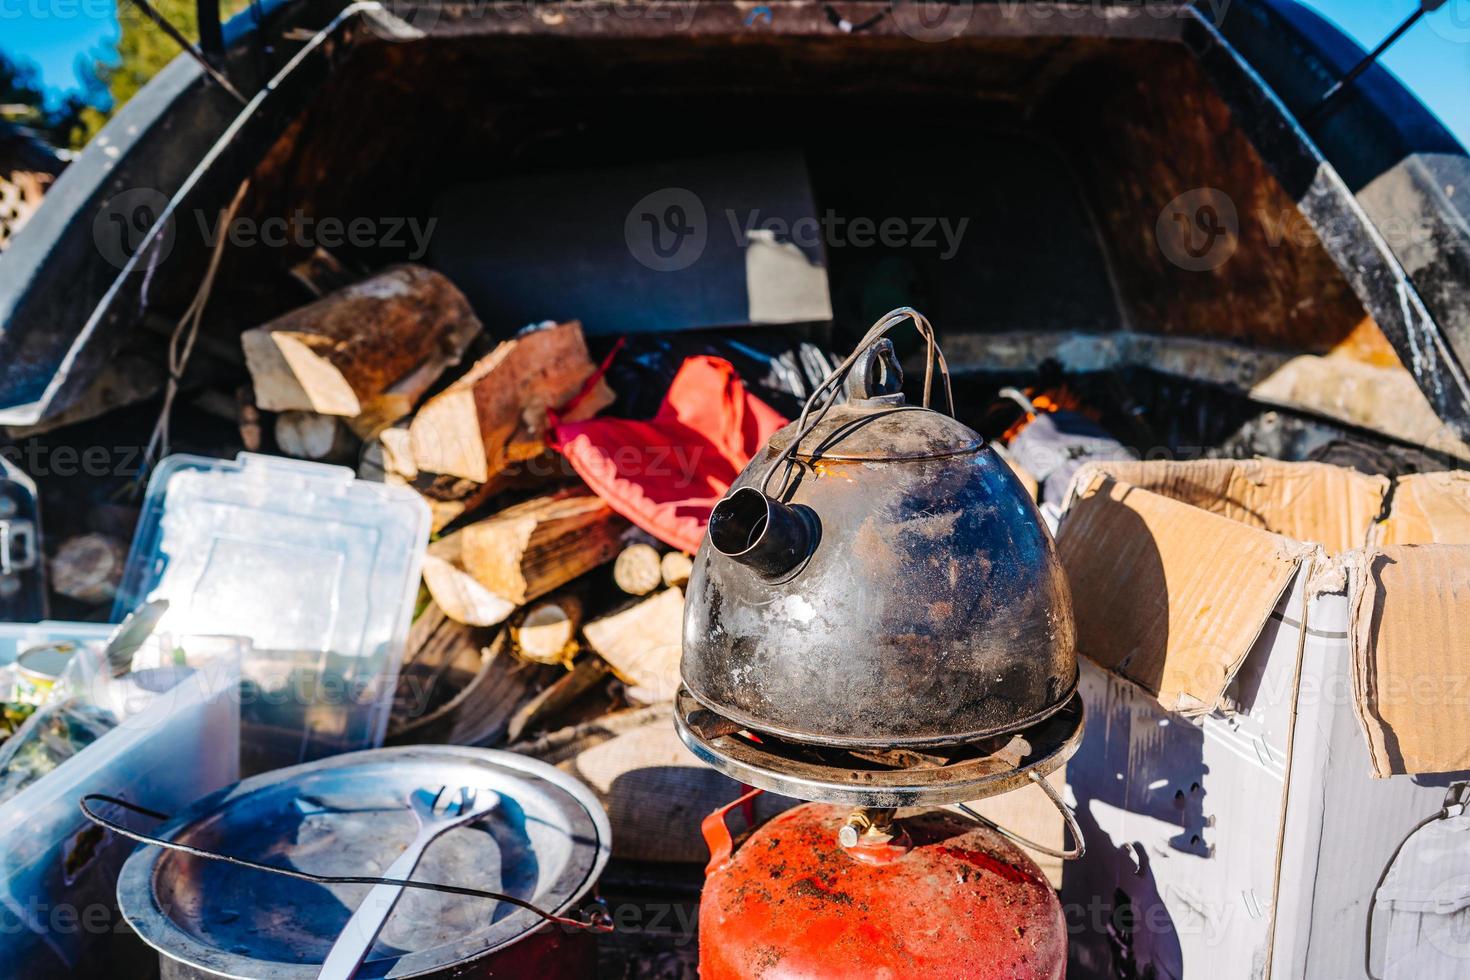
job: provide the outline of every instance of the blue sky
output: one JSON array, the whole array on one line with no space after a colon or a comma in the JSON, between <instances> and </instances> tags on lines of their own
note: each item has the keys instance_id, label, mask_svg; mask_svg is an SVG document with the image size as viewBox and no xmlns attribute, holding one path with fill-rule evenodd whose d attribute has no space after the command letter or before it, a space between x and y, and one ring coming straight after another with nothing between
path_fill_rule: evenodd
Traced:
<instances>
[{"instance_id":1,"label":"blue sky","mask_svg":"<svg viewBox=\"0 0 1470 980\"><path fill-rule=\"evenodd\" d=\"M1426 15L1383 56L1380 62L1395 73L1445 124L1465 146L1470 147L1470 0L1449 0L1442 9ZM1334 23L1366 49L1371 49L1419 6L1417 0L1297 0Z\"/></svg>"},{"instance_id":2,"label":"blue sky","mask_svg":"<svg viewBox=\"0 0 1470 980\"><path fill-rule=\"evenodd\" d=\"M58 92L76 88L75 59L89 51L106 53L108 44L118 36L111 0L0 0L0 48L12 57L36 62L46 83ZM1428 15L1390 50L1382 61L1429 105L1465 145L1470 145L1470 0L1450 0L1443 9ZM1300 0L1334 22L1367 49L1372 47L1417 6L1417 0Z\"/></svg>"},{"instance_id":3,"label":"blue sky","mask_svg":"<svg viewBox=\"0 0 1470 980\"><path fill-rule=\"evenodd\" d=\"M0 0L0 49L13 60L31 62L39 67L43 81L50 89L58 93L79 89L76 60L90 53L92 59L109 59L119 34L112 0Z\"/></svg>"}]
</instances>

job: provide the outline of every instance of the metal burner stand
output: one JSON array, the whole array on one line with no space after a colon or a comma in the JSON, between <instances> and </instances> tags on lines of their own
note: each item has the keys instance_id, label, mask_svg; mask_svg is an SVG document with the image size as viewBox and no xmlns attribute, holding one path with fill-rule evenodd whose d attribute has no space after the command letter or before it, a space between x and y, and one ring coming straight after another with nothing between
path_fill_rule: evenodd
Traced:
<instances>
[{"instance_id":1,"label":"metal burner stand","mask_svg":"<svg viewBox=\"0 0 1470 980\"><path fill-rule=\"evenodd\" d=\"M951 805L986 798L1037 782L1050 789L1043 778L1063 766L1079 746L1085 716L1080 695L1074 694L1063 708L1041 722L1013 734L966 745L925 750L844 749L800 743L750 731L708 709L681 686L675 702L675 722L680 738L700 760L744 784L798 799L871 808Z\"/></svg>"}]
</instances>

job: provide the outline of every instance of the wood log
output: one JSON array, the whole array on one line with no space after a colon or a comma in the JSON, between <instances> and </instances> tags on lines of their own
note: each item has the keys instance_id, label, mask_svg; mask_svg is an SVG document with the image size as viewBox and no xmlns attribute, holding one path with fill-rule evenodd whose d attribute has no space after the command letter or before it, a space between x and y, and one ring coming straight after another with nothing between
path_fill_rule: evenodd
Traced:
<instances>
[{"instance_id":1,"label":"wood log","mask_svg":"<svg viewBox=\"0 0 1470 980\"><path fill-rule=\"evenodd\" d=\"M482 662L482 651L494 637L493 629L471 627L450 619L432 599L413 622L407 638L389 725L390 734L410 730L448 701L479 672Z\"/></svg>"},{"instance_id":2,"label":"wood log","mask_svg":"<svg viewBox=\"0 0 1470 980\"><path fill-rule=\"evenodd\" d=\"M458 538L463 567L485 590L514 606L522 605L613 559L623 546L623 536L630 526L601 500L583 488L572 488L522 502L455 532L450 538Z\"/></svg>"},{"instance_id":3,"label":"wood log","mask_svg":"<svg viewBox=\"0 0 1470 980\"><path fill-rule=\"evenodd\" d=\"M579 753L629 731L651 723L672 725L672 703L648 707L618 710L584 722L547 732L543 735L507 746L510 750L556 765L575 758Z\"/></svg>"},{"instance_id":4,"label":"wood log","mask_svg":"<svg viewBox=\"0 0 1470 980\"><path fill-rule=\"evenodd\" d=\"M661 559L657 549L646 543L638 542L627 546L621 551L614 562L614 581L621 590L631 595L642 596L649 594L659 587L662 581Z\"/></svg>"},{"instance_id":5,"label":"wood log","mask_svg":"<svg viewBox=\"0 0 1470 980\"><path fill-rule=\"evenodd\" d=\"M492 626L502 623L518 605L489 591L468 572L463 561L463 531L457 531L430 544L424 559L422 573L424 582L434 600L452 620L471 626Z\"/></svg>"},{"instance_id":6,"label":"wood log","mask_svg":"<svg viewBox=\"0 0 1470 980\"><path fill-rule=\"evenodd\" d=\"M260 408L272 411L299 410L346 417L385 416L408 408L447 367L457 363L481 326L463 295L443 275L422 266L399 265L244 333L241 342Z\"/></svg>"},{"instance_id":7,"label":"wood log","mask_svg":"<svg viewBox=\"0 0 1470 980\"><path fill-rule=\"evenodd\" d=\"M444 474L419 471L409 452L407 427L391 427L381 432L368 444L376 448L371 459L365 458L363 463L371 470L376 467L383 482L407 486L421 494L431 511L431 530L436 533L458 520L472 514L497 495L511 491L536 490L577 478L563 457L548 450L544 456L510 467L484 483Z\"/></svg>"},{"instance_id":8,"label":"wood log","mask_svg":"<svg viewBox=\"0 0 1470 980\"><path fill-rule=\"evenodd\" d=\"M422 496L431 511L431 532L437 534L450 524L481 506L498 493L509 488L509 482L478 483L460 478L418 472L409 449L407 426L384 428L370 443L378 448L377 460L383 471L383 482L411 487Z\"/></svg>"},{"instance_id":9,"label":"wood log","mask_svg":"<svg viewBox=\"0 0 1470 980\"><path fill-rule=\"evenodd\" d=\"M661 574L664 584L668 586L683 588L687 583L691 575L693 562L691 556L679 551L672 551L663 555L661 561Z\"/></svg>"},{"instance_id":10,"label":"wood log","mask_svg":"<svg viewBox=\"0 0 1470 980\"><path fill-rule=\"evenodd\" d=\"M584 656L561 678L519 708L507 726L506 740L513 743L528 731L540 727L598 684L609 672L609 665L598 657Z\"/></svg>"},{"instance_id":11,"label":"wood log","mask_svg":"<svg viewBox=\"0 0 1470 980\"><path fill-rule=\"evenodd\" d=\"M562 406L580 394L596 370L589 357L579 322L571 322L539 328L504 342L475 364L464 376L425 403L409 425L411 450L417 469L485 482L516 462L532 459L544 453L548 410ZM610 404L615 396L600 378L566 415L568 422L589 418Z\"/></svg>"},{"instance_id":12,"label":"wood log","mask_svg":"<svg viewBox=\"0 0 1470 980\"><path fill-rule=\"evenodd\" d=\"M274 424L274 432L277 448L285 455L299 459L327 462L340 462L356 456L357 441L339 417L292 410L278 414Z\"/></svg>"},{"instance_id":13,"label":"wood log","mask_svg":"<svg viewBox=\"0 0 1470 980\"><path fill-rule=\"evenodd\" d=\"M566 673L556 669L522 662L511 656L505 630L473 628L453 622L432 601L415 621L409 635L406 661L398 683L388 736L392 743L426 742L471 745L495 744L501 740L516 709Z\"/></svg>"},{"instance_id":14,"label":"wood log","mask_svg":"<svg viewBox=\"0 0 1470 980\"><path fill-rule=\"evenodd\" d=\"M108 535L90 533L70 538L63 542L49 563L49 581L51 589L58 594L84 603L101 604L112 600L123 575L127 554L127 546Z\"/></svg>"},{"instance_id":15,"label":"wood log","mask_svg":"<svg viewBox=\"0 0 1470 980\"><path fill-rule=\"evenodd\" d=\"M580 648L576 638L583 619L584 604L580 596L570 591L563 591L543 598L529 605L511 621L510 631L513 648L517 655L532 662L547 664L568 664Z\"/></svg>"},{"instance_id":16,"label":"wood log","mask_svg":"<svg viewBox=\"0 0 1470 980\"><path fill-rule=\"evenodd\" d=\"M641 697L651 701L672 700L679 683L679 664L681 649L684 598L681 589L670 588L612 614L587 623L583 631L589 647L608 663L616 675L627 684L642 690Z\"/></svg>"},{"instance_id":17,"label":"wood log","mask_svg":"<svg viewBox=\"0 0 1470 980\"><path fill-rule=\"evenodd\" d=\"M381 446L383 468L385 472L399 476L405 484L416 478L418 471L409 448L409 439L407 426L387 428L377 434L376 440Z\"/></svg>"}]
</instances>

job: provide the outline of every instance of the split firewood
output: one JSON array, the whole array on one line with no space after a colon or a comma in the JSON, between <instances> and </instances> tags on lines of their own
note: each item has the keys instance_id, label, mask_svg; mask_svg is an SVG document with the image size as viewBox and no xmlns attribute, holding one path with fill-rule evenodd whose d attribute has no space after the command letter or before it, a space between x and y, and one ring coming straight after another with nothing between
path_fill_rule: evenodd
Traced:
<instances>
[{"instance_id":1,"label":"split firewood","mask_svg":"<svg viewBox=\"0 0 1470 980\"><path fill-rule=\"evenodd\" d=\"M407 638L390 720L390 735L409 728L452 697L444 688L458 679L461 684L478 673L482 664L482 651L494 637L493 630L467 626L451 620L435 602L430 601L412 624Z\"/></svg>"},{"instance_id":2,"label":"split firewood","mask_svg":"<svg viewBox=\"0 0 1470 980\"><path fill-rule=\"evenodd\" d=\"M395 412L405 413L447 367L457 364L481 326L461 292L443 275L421 266L399 265L242 334L241 341L259 407L271 411L299 410L353 418L368 416L372 425Z\"/></svg>"},{"instance_id":3,"label":"split firewood","mask_svg":"<svg viewBox=\"0 0 1470 980\"><path fill-rule=\"evenodd\" d=\"M484 520L470 524L448 537L458 537L463 567L485 590L518 607L613 559L621 549L629 524L598 498L583 488L572 488L514 505Z\"/></svg>"},{"instance_id":4,"label":"split firewood","mask_svg":"<svg viewBox=\"0 0 1470 980\"><path fill-rule=\"evenodd\" d=\"M277 447L283 454L294 458L314 461L337 462L352 458L356 452L357 442L339 417L299 411L285 411L276 416L274 431Z\"/></svg>"},{"instance_id":5,"label":"split firewood","mask_svg":"<svg viewBox=\"0 0 1470 980\"><path fill-rule=\"evenodd\" d=\"M411 487L421 495L430 509L432 533L437 533L456 520L479 507L495 495L508 487L497 482L479 483L455 477L431 474L420 474L413 462L408 443L407 426L385 428L367 443L377 449L373 460L381 469L383 482Z\"/></svg>"},{"instance_id":6,"label":"split firewood","mask_svg":"<svg viewBox=\"0 0 1470 980\"><path fill-rule=\"evenodd\" d=\"M568 422L589 418L613 402L613 393L600 378L584 393L595 372L578 322L571 322L538 328L499 345L458 380L423 404L410 425L411 450L417 469L462 477L484 483L513 464L539 456L546 450L547 411L580 398L566 414Z\"/></svg>"},{"instance_id":7,"label":"split firewood","mask_svg":"<svg viewBox=\"0 0 1470 980\"><path fill-rule=\"evenodd\" d=\"M381 448L383 469L385 473L398 476L405 485L417 477L418 471L413 462L412 454L409 448L408 426L399 426L385 429L377 434L376 439Z\"/></svg>"},{"instance_id":8,"label":"split firewood","mask_svg":"<svg viewBox=\"0 0 1470 980\"><path fill-rule=\"evenodd\" d=\"M389 724L388 738L395 743L422 742L473 745L496 744L502 739L514 712L565 673L554 668L526 663L511 656L505 630L473 628L452 621L431 601L414 623L410 631Z\"/></svg>"},{"instance_id":9,"label":"split firewood","mask_svg":"<svg viewBox=\"0 0 1470 980\"><path fill-rule=\"evenodd\" d=\"M614 581L622 591L635 596L647 595L659 587L662 581L661 560L658 551L648 543L639 542L629 545L620 552L614 563Z\"/></svg>"},{"instance_id":10,"label":"split firewood","mask_svg":"<svg viewBox=\"0 0 1470 980\"><path fill-rule=\"evenodd\" d=\"M423 498L429 507L431 515L431 532L437 533L464 516L477 510L504 488L496 484L479 484L450 477L441 477L425 486L420 486L417 482L410 484Z\"/></svg>"},{"instance_id":11,"label":"split firewood","mask_svg":"<svg viewBox=\"0 0 1470 980\"><path fill-rule=\"evenodd\" d=\"M517 655L533 662L547 664L565 664L570 662L579 648L576 637L583 619L583 601L575 592L560 592L536 601L529 605L513 619L510 628L512 644Z\"/></svg>"},{"instance_id":12,"label":"split firewood","mask_svg":"<svg viewBox=\"0 0 1470 980\"><path fill-rule=\"evenodd\" d=\"M608 663L616 675L628 685L640 689L647 700L669 700L676 694L679 678L684 598L681 589L670 588L619 611L586 624L583 631L589 647Z\"/></svg>"},{"instance_id":13,"label":"split firewood","mask_svg":"<svg viewBox=\"0 0 1470 980\"><path fill-rule=\"evenodd\" d=\"M108 535L90 533L70 538L63 542L49 563L49 580L52 590L65 597L91 604L100 604L112 600L123 575L127 554L127 546Z\"/></svg>"},{"instance_id":14,"label":"split firewood","mask_svg":"<svg viewBox=\"0 0 1470 980\"><path fill-rule=\"evenodd\" d=\"M434 600L450 618L460 623L473 626L492 626L503 622L517 608L517 603L505 599L490 591L471 575L464 564L462 547L464 539L462 529L430 544L423 562L422 574L424 582Z\"/></svg>"},{"instance_id":15,"label":"split firewood","mask_svg":"<svg viewBox=\"0 0 1470 980\"><path fill-rule=\"evenodd\" d=\"M508 725L506 736L507 742L514 742L526 732L552 718L598 684L609 672L609 665L598 657L584 656L561 678L519 708Z\"/></svg>"},{"instance_id":16,"label":"split firewood","mask_svg":"<svg viewBox=\"0 0 1470 980\"><path fill-rule=\"evenodd\" d=\"M431 530L435 533L477 510L493 497L509 491L537 489L576 478L564 458L550 451L544 456L510 467L484 483L453 476L419 471L409 451L407 427L390 427L368 443L375 451L370 459L365 456L363 464L379 469L382 482L410 487L422 496L431 511Z\"/></svg>"},{"instance_id":17,"label":"split firewood","mask_svg":"<svg viewBox=\"0 0 1470 980\"><path fill-rule=\"evenodd\" d=\"M664 584L668 586L682 588L687 584L692 572L693 561L689 555L679 551L672 551L663 555L661 561L661 574Z\"/></svg>"}]
</instances>

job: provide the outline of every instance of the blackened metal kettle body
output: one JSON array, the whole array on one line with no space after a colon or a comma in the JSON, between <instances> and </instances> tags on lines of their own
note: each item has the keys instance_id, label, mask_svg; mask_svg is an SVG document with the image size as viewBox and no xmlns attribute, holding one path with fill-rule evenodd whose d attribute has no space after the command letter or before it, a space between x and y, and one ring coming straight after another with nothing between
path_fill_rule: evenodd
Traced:
<instances>
[{"instance_id":1,"label":"blackened metal kettle body","mask_svg":"<svg viewBox=\"0 0 1470 980\"><path fill-rule=\"evenodd\" d=\"M880 319L858 348L813 394L799 420L776 433L715 508L687 588L681 671L686 689L703 705L740 726L797 741L836 746L937 746L969 742L1026 728L1058 711L1076 690L1077 666L1069 590L1051 538L1032 500L1006 465L972 428L927 407L936 362L948 395L948 370L927 320L906 307ZM930 352L923 406L906 404L897 360L885 332L912 318ZM835 395L845 384L847 400L838 405Z\"/></svg>"}]
</instances>

